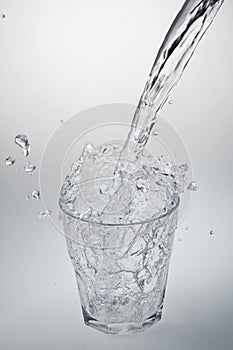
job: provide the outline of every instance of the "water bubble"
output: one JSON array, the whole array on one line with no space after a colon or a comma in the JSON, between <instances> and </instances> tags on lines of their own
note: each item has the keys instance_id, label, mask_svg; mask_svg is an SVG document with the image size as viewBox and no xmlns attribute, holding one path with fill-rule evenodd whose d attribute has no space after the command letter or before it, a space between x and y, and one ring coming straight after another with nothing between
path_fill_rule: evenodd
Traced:
<instances>
[{"instance_id":1,"label":"water bubble","mask_svg":"<svg viewBox=\"0 0 233 350\"><path fill-rule=\"evenodd\" d=\"M0 19L5 19L6 17L7 16L3 13L1 13L0 17L2 18Z\"/></svg>"},{"instance_id":2,"label":"water bubble","mask_svg":"<svg viewBox=\"0 0 233 350\"><path fill-rule=\"evenodd\" d=\"M15 161L15 159L13 157L9 156L5 159L5 163L7 166L11 166L14 165Z\"/></svg>"},{"instance_id":3,"label":"water bubble","mask_svg":"<svg viewBox=\"0 0 233 350\"><path fill-rule=\"evenodd\" d=\"M20 147L23 149L23 155L27 157L30 153L30 145L28 139L28 137L26 135L22 134L18 134L15 138L15 143Z\"/></svg>"},{"instance_id":4,"label":"water bubble","mask_svg":"<svg viewBox=\"0 0 233 350\"><path fill-rule=\"evenodd\" d=\"M92 213L92 209L90 208L87 210L88 211L80 215L80 218L84 220L86 220L90 218Z\"/></svg>"},{"instance_id":5,"label":"water bubble","mask_svg":"<svg viewBox=\"0 0 233 350\"><path fill-rule=\"evenodd\" d=\"M196 182L195 181L191 181L187 187L187 190L193 191L197 191L198 188Z\"/></svg>"},{"instance_id":6,"label":"water bubble","mask_svg":"<svg viewBox=\"0 0 233 350\"><path fill-rule=\"evenodd\" d=\"M173 100L169 100L169 102L168 102L170 105L173 104Z\"/></svg>"},{"instance_id":7,"label":"water bubble","mask_svg":"<svg viewBox=\"0 0 233 350\"><path fill-rule=\"evenodd\" d=\"M100 186L100 190L99 190L101 194L105 194L109 189L109 186L107 184L103 184Z\"/></svg>"},{"instance_id":8,"label":"water bubble","mask_svg":"<svg viewBox=\"0 0 233 350\"><path fill-rule=\"evenodd\" d=\"M30 162L29 163L28 161L24 167L25 173L26 171L29 175L33 175L33 174L36 168L36 166Z\"/></svg>"},{"instance_id":9,"label":"water bubble","mask_svg":"<svg viewBox=\"0 0 233 350\"><path fill-rule=\"evenodd\" d=\"M51 214L51 210L43 210L45 211L41 211L38 213L38 217L41 218L49 218Z\"/></svg>"},{"instance_id":10,"label":"water bubble","mask_svg":"<svg viewBox=\"0 0 233 350\"><path fill-rule=\"evenodd\" d=\"M209 233L212 237L214 235L214 231L212 230L211 229Z\"/></svg>"}]
</instances>

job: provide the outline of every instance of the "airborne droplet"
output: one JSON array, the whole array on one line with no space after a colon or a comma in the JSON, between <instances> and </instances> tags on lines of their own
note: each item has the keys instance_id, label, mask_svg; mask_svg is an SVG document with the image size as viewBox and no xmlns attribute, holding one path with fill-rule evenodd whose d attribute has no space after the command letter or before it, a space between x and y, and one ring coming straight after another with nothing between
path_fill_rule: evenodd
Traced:
<instances>
[{"instance_id":1,"label":"airborne droplet","mask_svg":"<svg viewBox=\"0 0 233 350\"><path fill-rule=\"evenodd\" d=\"M51 210L43 210L45 211L40 211L38 214L38 218L49 218L51 214Z\"/></svg>"},{"instance_id":2,"label":"airborne droplet","mask_svg":"<svg viewBox=\"0 0 233 350\"><path fill-rule=\"evenodd\" d=\"M32 190L31 197L38 200L39 198L40 200L40 194L39 190L34 190L33 192Z\"/></svg>"},{"instance_id":3,"label":"airborne droplet","mask_svg":"<svg viewBox=\"0 0 233 350\"><path fill-rule=\"evenodd\" d=\"M5 163L7 166L11 166L14 165L15 161L15 159L13 157L9 156L5 159Z\"/></svg>"},{"instance_id":4,"label":"airborne droplet","mask_svg":"<svg viewBox=\"0 0 233 350\"><path fill-rule=\"evenodd\" d=\"M33 174L36 168L36 166L30 162L29 163L28 161L24 167L25 173L26 171L29 175L33 175Z\"/></svg>"},{"instance_id":5,"label":"airborne droplet","mask_svg":"<svg viewBox=\"0 0 233 350\"><path fill-rule=\"evenodd\" d=\"M30 145L28 139L28 137L26 135L22 134L18 134L15 138L15 142L18 146L22 148L24 156L26 156L27 157L30 153Z\"/></svg>"}]
</instances>

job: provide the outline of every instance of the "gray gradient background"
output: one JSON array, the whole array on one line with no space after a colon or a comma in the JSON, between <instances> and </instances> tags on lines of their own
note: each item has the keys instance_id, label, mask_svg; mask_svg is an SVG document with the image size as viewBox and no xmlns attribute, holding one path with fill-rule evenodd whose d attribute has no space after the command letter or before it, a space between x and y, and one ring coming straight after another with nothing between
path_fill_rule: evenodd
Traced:
<instances>
[{"instance_id":1,"label":"gray gradient background","mask_svg":"<svg viewBox=\"0 0 233 350\"><path fill-rule=\"evenodd\" d=\"M83 324L73 269L67 255L64 239L48 221L37 219L37 212L43 208L41 202L25 202L25 195L38 186L38 174L32 177L25 175L21 170L25 161L12 141L16 133L23 132L29 135L33 146L31 158L38 165L45 144L59 124L59 120L68 118L80 111L99 104L115 102L136 104L140 95L157 50L182 1L146 0L93 1L66 0L19 1L0 0L0 12L6 13L6 18L0 21L0 51L1 179L0 285L0 350L33 349L47 350L134 349L231 350L233 346L233 296L232 175L232 156L233 104L231 83L233 55L232 43L233 21L233 3L226 0L211 27L200 44L179 85L172 95L173 105L168 105L166 116L182 136L191 156L196 180L199 185L199 191L193 195L190 209L177 233L171 265L164 312L162 321L144 333L127 336L108 336L87 327ZM17 164L11 168L4 166L4 158L9 155L16 156ZM208 234L212 228L215 232L214 237Z\"/></svg>"}]
</instances>

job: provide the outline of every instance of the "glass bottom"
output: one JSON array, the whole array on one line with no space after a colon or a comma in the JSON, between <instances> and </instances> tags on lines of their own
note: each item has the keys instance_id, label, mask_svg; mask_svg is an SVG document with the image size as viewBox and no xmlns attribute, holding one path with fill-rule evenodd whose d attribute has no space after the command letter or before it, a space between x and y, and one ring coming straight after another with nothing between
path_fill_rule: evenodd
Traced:
<instances>
[{"instance_id":1,"label":"glass bottom","mask_svg":"<svg viewBox=\"0 0 233 350\"><path fill-rule=\"evenodd\" d=\"M99 321L88 315L88 314L84 309L83 311L83 315L85 324L95 329L103 332L109 334L127 334L144 331L145 330L161 320L162 315L162 311L160 311L149 317L144 321L141 323L132 323L134 322L126 323L103 323Z\"/></svg>"}]
</instances>

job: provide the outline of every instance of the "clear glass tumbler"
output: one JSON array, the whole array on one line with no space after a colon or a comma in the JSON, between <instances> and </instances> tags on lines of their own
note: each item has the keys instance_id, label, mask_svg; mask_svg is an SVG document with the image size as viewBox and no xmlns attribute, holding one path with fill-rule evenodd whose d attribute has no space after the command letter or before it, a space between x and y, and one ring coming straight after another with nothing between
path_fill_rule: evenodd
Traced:
<instances>
[{"instance_id":1,"label":"clear glass tumbler","mask_svg":"<svg viewBox=\"0 0 233 350\"><path fill-rule=\"evenodd\" d=\"M167 213L149 220L126 224L110 224L98 223L76 217L62 208L64 229L69 253L76 275L84 320L85 324L104 332L118 334L136 332L146 329L161 319L170 259L172 251L173 240L177 223L179 200Z\"/></svg>"}]
</instances>

